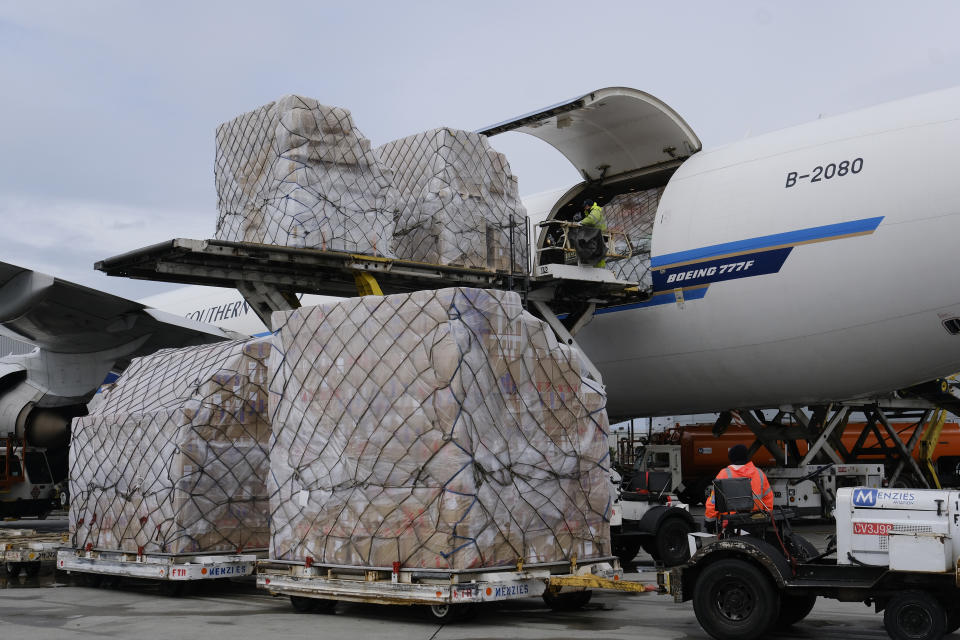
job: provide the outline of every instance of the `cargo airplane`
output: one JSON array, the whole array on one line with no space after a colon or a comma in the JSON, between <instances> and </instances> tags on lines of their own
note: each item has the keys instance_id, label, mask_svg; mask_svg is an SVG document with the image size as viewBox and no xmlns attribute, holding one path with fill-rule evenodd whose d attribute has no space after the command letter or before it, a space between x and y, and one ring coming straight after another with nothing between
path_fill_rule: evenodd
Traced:
<instances>
[{"instance_id":1,"label":"cargo airplane","mask_svg":"<svg viewBox=\"0 0 960 640\"><path fill-rule=\"evenodd\" d=\"M952 258L960 228L960 183L954 149L960 147L960 88L923 95L820 120L704 151L692 129L670 107L648 94L625 88L608 88L479 131L487 136L515 130L537 136L563 153L586 179L569 189L525 199L531 219L569 219L586 196L603 204L619 193L665 187L655 213L650 252L651 290L646 301L600 309L575 338L604 377L612 418L813 404L874 396L960 371L960 278L954 280ZM267 330L235 290L189 287L135 303L6 264L0 264L0 327L7 334L39 346L34 355L0 358L0 433L62 435L70 416L79 414L108 371L119 369L132 357L160 348L261 333Z\"/></svg>"}]
</instances>

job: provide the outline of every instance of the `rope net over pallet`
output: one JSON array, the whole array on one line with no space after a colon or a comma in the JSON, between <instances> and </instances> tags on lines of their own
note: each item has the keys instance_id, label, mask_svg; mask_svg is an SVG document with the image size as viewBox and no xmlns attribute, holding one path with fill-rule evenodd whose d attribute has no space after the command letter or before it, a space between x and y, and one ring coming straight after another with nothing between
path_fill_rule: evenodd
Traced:
<instances>
[{"instance_id":1,"label":"rope net over pallet","mask_svg":"<svg viewBox=\"0 0 960 640\"><path fill-rule=\"evenodd\" d=\"M513 176L505 156L494 150L485 136L461 130L439 128L397 140L378 147L376 151L383 162L393 170L395 187L399 195L399 211L394 236L394 253L401 259L438 264L454 265L496 270L526 272L528 256L526 211L519 198L517 177ZM511 226L513 231L512 258L511 263Z\"/></svg>"},{"instance_id":2,"label":"rope net over pallet","mask_svg":"<svg viewBox=\"0 0 960 640\"><path fill-rule=\"evenodd\" d=\"M603 208L605 219L609 230L623 233L630 240L631 250L629 258L608 261L608 267L619 279L638 283L643 290L652 287L652 275L650 271L650 257L652 233L657 210L664 188L658 188L615 195ZM623 254L626 247L614 247L616 253Z\"/></svg>"},{"instance_id":3,"label":"rope net over pallet","mask_svg":"<svg viewBox=\"0 0 960 640\"><path fill-rule=\"evenodd\" d=\"M271 358L270 413L274 432L270 473L271 557L275 559L386 567L400 561L404 566L455 569L513 565L519 560L543 562L608 555L610 498L605 397L602 386L586 377L578 351L557 342L546 325L524 311L516 293L458 288L381 297L370 296L274 314L273 325L279 328Z\"/></svg>"},{"instance_id":4,"label":"rope net over pallet","mask_svg":"<svg viewBox=\"0 0 960 640\"><path fill-rule=\"evenodd\" d=\"M215 177L219 212L215 237L222 240L268 244L389 256L396 210L396 199L391 173L371 150L370 142L355 128L350 112L343 108L325 106L310 98L289 95L218 126L216 137Z\"/></svg>"},{"instance_id":5,"label":"rope net over pallet","mask_svg":"<svg viewBox=\"0 0 960 640\"><path fill-rule=\"evenodd\" d=\"M217 343L209 346L162 350L150 356L135 359L126 372L91 404L91 414L74 421L70 457L70 534L73 547L175 554L266 548L269 540L266 483L270 426L267 417L268 359L272 348L268 338Z\"/></svg>"}]
</instances>

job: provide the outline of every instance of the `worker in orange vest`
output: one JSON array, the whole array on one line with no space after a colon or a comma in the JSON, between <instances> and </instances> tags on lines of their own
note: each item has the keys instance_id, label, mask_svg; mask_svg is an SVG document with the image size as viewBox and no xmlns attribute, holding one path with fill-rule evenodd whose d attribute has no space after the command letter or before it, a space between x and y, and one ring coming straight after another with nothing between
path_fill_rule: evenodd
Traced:
<instances>
[{"instance_id":1,"label":"worker in orange vest","mask_svg":"<svg viewBox=\"0 0 960 640\"><path fill-rule=\"evenodd\" d=\"M747 447L741 443L729 448L728 457L731 464L719 472L715 479L742 478L749 478L751 482L751 488L754 500L753 511L771 511L773 507L774 497L769 481L764 473L754 465L750 459ZM712 491L706 502L705 517L707 531L716 531L717 512Z\"/></svg>"}]
</instances>

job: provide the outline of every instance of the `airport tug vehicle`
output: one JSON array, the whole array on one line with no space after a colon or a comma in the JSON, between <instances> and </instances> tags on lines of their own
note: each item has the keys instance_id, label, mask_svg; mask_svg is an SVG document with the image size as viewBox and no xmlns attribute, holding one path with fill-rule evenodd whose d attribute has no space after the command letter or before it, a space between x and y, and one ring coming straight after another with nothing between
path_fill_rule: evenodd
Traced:
<instances>
[{"instance_id":1,"label":"airport tug vehicle","mask_svg":"<svg viewBox=\"0 0 960 640\"><path fill-rule=\"evenodd\" d=\"M884 625L891 639L933 640L960 627L960 491L855 487L839 489L835 508L836 534L823 554L789 528L790 510L753 514L749 483L745 478L715 482L718 511L731 513L717 535L694 533L689 536L693 554L688 564L658 574L661 591L671 593L677 602L692 600L696 617L703 629L717 640L751 640L781 630L805 618L819 596L849 602L861 601L883 613Z\"/></svg>"},{"instance_id":2,"label":"airport tug vehicle","mask_svg":"<svg viewBox=\"0 0 960 640\"><path fill-rule=\"evenodd\" d=\"M675 492L681 481L679 448L663 445L648 445L636 461L626 480L615 471L611 473L612 491L614 500L611 512L611 539L613 552L624 566L632 563L641 548L658 564L668 567L683 564L691 557L686 535L698 528L689 512L689 506L678 499Z\"/></svg>"}]
</instances>

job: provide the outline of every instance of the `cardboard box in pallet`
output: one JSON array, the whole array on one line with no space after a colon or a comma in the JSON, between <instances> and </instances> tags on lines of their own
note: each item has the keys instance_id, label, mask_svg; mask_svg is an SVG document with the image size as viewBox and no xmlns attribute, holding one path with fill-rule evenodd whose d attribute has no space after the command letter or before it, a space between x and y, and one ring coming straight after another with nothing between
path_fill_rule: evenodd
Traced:
<instances>
[{"instance_id":1,"label":"cardboard box in pallet","mask_svg":"<svg viewBox=\"0 0 960 640\"><path fill-rule=\"evenodd\" d=\"M510 230L513 225L513 271L525 272L527 263L526 212L519 198L516 178L511 173L505 157L491 148L486 137L475 133L448 128L439 128L387 143L376 150L382 160L393 172L399 207L393 247L398 258L421 262L507 271L511 270Z\"/></svg>"},{"instance_id":2,"label":"cardboard box in pallet","mask_svg":"<svg viewBox=\"0 0 960 640\"><path fill-rule=\"evenodd\" d=\"M91 414L76 421L71 450L70 486L71 490L70 530L73 546L152 553L180 553L235 551L239 548L265 548L268 544L266 479L270 430L266 412L267 361L270 351L269 340L252 340L162 351L134 361L122 377L107 391Z\"/></svg>"},{"instance_id":3,"label":"cardboard box in pallet","mask_svg":"<svg viewBox=\"0 0 960 640\"><path fill-rule=\"evenodd\" d=\"M355 127L350 112L341 108L323 105L310 98L289 95L220 125L217 130L215 172L218 201L217 239L390 256L396 206L391 174L371 150L369 141Z\"/></svg>"},{"instance_id":4,"label":"cardboard box in pallet","mask_svg":"<svg viewBox=\"0 0 960 640\"><path fill-rule=\"evenodd\" d=\"M407 566L454 568L510 565L520 558L537 562L609 553L609 531L605 521L609 504L608 472L604 466L607 428L602 388L580 376L570 385L570 373L579 369L579 358L568 348L548 339L542 323L523 313L516 294L454 289L378 298L361 298L275 316L280 348L272 359L271 413L276 439L271 458L271 554L274 558L388 567L396 560ZM544 360L557 362L556 366L535 367ZM548 421L543 412L557 412L559 417ZM564 403L582 406L574 412L564 408ZM526 347L540 343L542 354Z\"/></svg>"}]
</instances>

